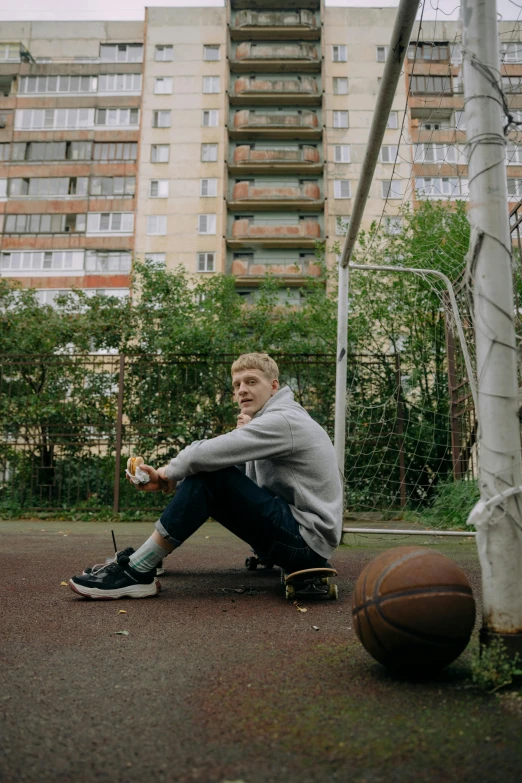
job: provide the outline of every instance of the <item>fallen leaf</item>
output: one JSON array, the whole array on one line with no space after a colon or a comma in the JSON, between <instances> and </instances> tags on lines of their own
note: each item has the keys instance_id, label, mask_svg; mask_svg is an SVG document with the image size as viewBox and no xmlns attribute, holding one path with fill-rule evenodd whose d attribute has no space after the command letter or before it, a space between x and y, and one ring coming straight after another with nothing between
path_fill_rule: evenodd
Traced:
<instances>
[{"instance_id":1,"label":"fallen leaf","mask_svg":"<svg viewBox=\"0 0 522 783\"><path fill-rule=\"evenodd\" d=\"M129 631L127 630L122 630L120 631L114 632L116 636L117 635L129 635Z\"/></svg>"},{"instance_id":2,"label":"fallen leaf","mask_svg":"<svg viewBox=\"0 0 522 783\"><path fill-rule=\"evenodd\" d=\"M127 611L122 609L117 613L122 614L126 614L127 612Z\"/></svg>"},{"instance_id":3,"label":"fallen leaf","mask_svg":"<svg viewBox=\"0 0 522 783\"><path fill-rule=\"evenodd\" d=\"M211 537L209 536L205 536L205 539L209 539Z\"/></svg>"},{"instance_id":4,"label":"fallen leaf","mask_svg":"<svg viewBox=\"0 0 522 783\"><path fill-rule=\"evenodd\" d=\"M301 612L307 612L307 608L300 607L300 606L297 601L294 601L294 605L300 613Z\"/></svg>"},{"instance_id":5,"label":"fallen leaf","mask_svg":"<svg viewBox=\"0 0 522 783\"><path fill-rule=\"evenodd\" d=\"M241 594L245 592L245 588L244 587L240 587L238 588L220 588L221 591L225 593L236 593Z\"/></svg>"},{"instance_id":6,"label":"fallen leaf","mask_svg":"<svg viewBox=\"0 0 522 783\"><path fill-rule=\"evenodd\" d=\"M65 581L61 581L60 584L60 586L68 586L68 583Z\"/></svg>"},{"instance_id":7,"label":"fallen leaf","mask_svg":"<svg viewBox=\"0 0 522 783\"><path fill-rule=\"evenodd\" d=\"M318 627L314 625L313 624L312 628L317 631L319 630L319 627Z\"/></svg>"}]
</instances>

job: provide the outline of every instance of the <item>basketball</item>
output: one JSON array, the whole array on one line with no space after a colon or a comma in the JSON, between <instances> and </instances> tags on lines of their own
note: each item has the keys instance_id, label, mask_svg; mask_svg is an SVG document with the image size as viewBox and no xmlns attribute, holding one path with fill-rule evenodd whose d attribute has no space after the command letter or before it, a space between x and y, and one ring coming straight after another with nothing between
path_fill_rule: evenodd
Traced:
<instances>
[{"instance_id":1,"label":"basketball","mask_svg":"<svg viewBox=\"0 0 522 783\"><path fill-rule=\"evenodd\" d=\"M355 585L352 608L355 632L366 650L379 662L390 669L416 675L428 675L452 662L461 654L468 644L475 623L475 604L470 584L466 575L450 558L436 551L422 547L406 546L393 548L379 555L364 568Z\"/></svg>"}]
</instances>

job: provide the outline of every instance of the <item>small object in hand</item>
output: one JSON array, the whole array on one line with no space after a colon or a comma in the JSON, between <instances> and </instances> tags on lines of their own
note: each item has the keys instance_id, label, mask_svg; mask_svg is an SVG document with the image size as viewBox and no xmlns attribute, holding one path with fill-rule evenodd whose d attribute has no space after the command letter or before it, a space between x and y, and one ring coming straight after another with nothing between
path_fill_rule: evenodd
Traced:
<instances>
[{"instance_id":1,"label":"small object in hand","mask_svg":"<svg viewBox=\"0 0 522 783\"><path fill-rule=\"evenodd\" d=\"M141 456L136 457L130 457L127 462L127 466L126 473L129 477L132 483L136 485L149 483L150 477L147 472L144 471L139 467L145 463Z\"/></svg>"}]
</instances>

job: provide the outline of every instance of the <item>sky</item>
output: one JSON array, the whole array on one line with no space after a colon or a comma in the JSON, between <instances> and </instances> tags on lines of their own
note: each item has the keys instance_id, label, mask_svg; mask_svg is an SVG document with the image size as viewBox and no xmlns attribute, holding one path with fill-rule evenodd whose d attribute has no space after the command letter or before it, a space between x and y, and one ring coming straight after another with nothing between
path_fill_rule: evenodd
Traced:
<instances>
[{"instance_id":1,"label":"sky","mask_svg":"<svg viewBox=\"0 0 522 783\"><path fill-rule=\"evenodd\" d=\"M0 0L0 20L114 20L118 19L140 20L144 18L145 5L154 6L182 7L223 6L223 0L152 0L148 2L137 0L85 0L81 3L73 3L68 0ZM425 0L426 4L424 19L459 19L459 0ZM326 0L326 6L363 7L392 7L398 5L398 0ZM500 17L505 20L516 20L522 17L522 0L497 0L497 7Z\"/></svg>"}]
</instances>

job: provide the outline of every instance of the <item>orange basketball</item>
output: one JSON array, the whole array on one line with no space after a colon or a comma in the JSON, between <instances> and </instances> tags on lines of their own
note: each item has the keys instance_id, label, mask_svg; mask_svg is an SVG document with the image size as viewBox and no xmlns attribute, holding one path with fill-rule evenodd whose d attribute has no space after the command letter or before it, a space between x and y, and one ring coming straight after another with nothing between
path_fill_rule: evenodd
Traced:
<instances>
[{"instance_id":1,"label":"orange basketball","mask_svg":"<svg viewBox=\"0 0 522 783\"><path fill-rule=\"evenodd\" d=\"M426 675L449 664L461 654L468 644L475 623L475 604L470 584L464 572L449 558L436 551L422 547L406 546L391 549L376 557L364 568L355 585L352 608L355 631L366 650L379 662L389 668L407 673Z\"/></svg>"}]
</instances>

